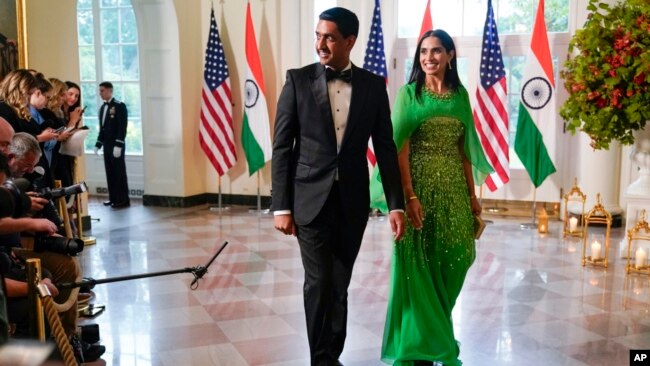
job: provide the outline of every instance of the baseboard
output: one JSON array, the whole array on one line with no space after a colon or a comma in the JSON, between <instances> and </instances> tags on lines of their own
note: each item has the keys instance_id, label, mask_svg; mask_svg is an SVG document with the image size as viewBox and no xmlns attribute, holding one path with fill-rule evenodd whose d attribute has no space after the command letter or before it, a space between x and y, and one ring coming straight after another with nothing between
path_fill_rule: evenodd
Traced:
<instances>
[{"instance_id":1,"label":"baseboard","mask_svg":"<svg viewBox=\"0 0 650 366\"><path fill-rule=\"evenodd\" d=\"M168 196L146 195L143 196L143 205L148 206L185 208L205 204L218 204L219 195L215 193L206 193L197 195L185 197ZM257 206L257 196L242 195L222 194L222 199L221 201L223 205L240 205ZM271 196L260 196L262 208L269 208L271 201Z\"/></svg>"}]
</instances>

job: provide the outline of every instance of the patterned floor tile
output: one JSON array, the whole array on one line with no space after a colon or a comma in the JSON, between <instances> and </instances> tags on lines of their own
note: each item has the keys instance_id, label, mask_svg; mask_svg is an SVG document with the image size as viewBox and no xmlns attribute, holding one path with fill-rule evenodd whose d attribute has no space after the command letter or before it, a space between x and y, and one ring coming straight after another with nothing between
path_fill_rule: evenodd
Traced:
<instances>
[{"instance_id":1,"label":"patterned floor tile","mask_svg":"<svg viewBox=\"0 0 650 366\"><path fill-rule=\"evenodd\" d=\"M194 276L186 273L95 285L93 302L106 305L105 313L95 318L81 321L99 323L102 342L108 349L103 358L106 365L259 365L288 366L309 364L309 356L302 296L304 272L296 239L273 230L272 216L251 214L246 208L234 207L227 211L215 212L204 206L181 209L144 207L135 199L128 210L110 210L97 200L90 203L90 213L101 220L93 225L92 235L97 237L97 244L86 248L80 258L85 276L98 279L188 268L205 264L226 240L230 243L214 262L196 290L189 289ZM550 234L542 236L535 231L519 229L519 220L494 219L477 245L477 256L453 312L454 325L464 364L469 366L496 365L626 365L629 348L650 349L650 282L647 278L626 276L624 270L625 261L615 255L616 247L610 250L610 268L582 267L582 240L563 240L559 222L552 222ZM362 366L381 365L380 353L389 287L392 246L390 229L386 220L372 219L368 225L349 290L348 338L341 360L345 365ZM614 229L612 241L621 241L622 230Z\"/></svg>"}]
</instances>

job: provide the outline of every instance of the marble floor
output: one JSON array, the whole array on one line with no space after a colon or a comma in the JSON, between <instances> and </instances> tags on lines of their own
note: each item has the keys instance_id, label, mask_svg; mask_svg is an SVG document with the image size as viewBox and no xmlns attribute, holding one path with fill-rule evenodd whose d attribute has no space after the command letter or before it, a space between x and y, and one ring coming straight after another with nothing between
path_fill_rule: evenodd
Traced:
<instances>
[{"instance_id":1,"label":"marble floor","mask_svg":"<svg viewBox=\"0 0 650 366\"><path fill-rule=\"evenodd\" d=\"M222 213L212 211L206 206L184 209L144 207L136 200L130 208L117 210L103 207L99 199L92 199L89 210L93 218L92 233L98 244L86 248L81 258L84 274L95 279L171 270L205 264L225 240L229 243L196 289L191 290L192 274L181 274L95 285L95 303L107 306L105 312L96 318L83 321L99 323L102 343L108 348L102 359L91 364L100 365L308 365L308 353L302 304L302 269L297 242L273 229L272 216L249 213L247 209L234 207ZM487 228L477 245L478 254L453 313L457 338L461 343L461 359L466 366L502 365L629 365L629 349L650 349L650 278L624 275L625 260L618 258L618 245L623 236L623 229L613 230L611 255L615 258L607 270L581 266L581 241L562 239L560 222L551 222L549 234L542 236L535 231L519 229L521 220L496 219ZM373 219L369 223L350 287L348 337L341 361L346 365L378 365L387 297L391 249L389 225L386 221Z\"/></svg>"}]
</instances>

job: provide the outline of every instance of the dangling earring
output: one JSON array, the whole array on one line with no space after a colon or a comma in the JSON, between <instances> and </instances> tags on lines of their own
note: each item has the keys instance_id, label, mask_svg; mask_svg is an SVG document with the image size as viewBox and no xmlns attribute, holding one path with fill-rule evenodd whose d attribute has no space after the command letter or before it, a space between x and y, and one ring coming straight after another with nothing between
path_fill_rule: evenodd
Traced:
<instances>
[{"instance_id":1,"label":"dangling earring","mask_svg":"<svg viewBox=\"0 0 650 366\"><path fill-rule=\"evenodd\" d=\"M448 66L449 70L453 70L453 68L451 62L452 61L449 61Z\"/></svg>"}]
</instances>

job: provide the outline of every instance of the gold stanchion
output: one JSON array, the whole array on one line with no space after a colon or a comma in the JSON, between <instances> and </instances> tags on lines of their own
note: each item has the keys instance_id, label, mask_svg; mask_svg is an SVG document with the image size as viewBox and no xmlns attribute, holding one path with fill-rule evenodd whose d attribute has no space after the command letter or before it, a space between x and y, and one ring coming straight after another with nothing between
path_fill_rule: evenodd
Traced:
<instances>
[{"instance_id":1,"label":"gold stanchion","mask_svg":"<svg viewBox=\"0 0 650 366\"><path fill-rule=\"evenodd\" d=\"M83 240L85 246L96 244L96 238L92 236L85 237L83 234L82 204L81 193L76 195L76 208L77 230L79 239ZM78 174L78 169L77 158L73 158L73 174L76 182L79 183L80 181Z\"/></svg>"},{"instance_id":2,"label":"gold stanchion","mask_svg":"<svg viewBox=\"0 0 650 366\"><path fill-rule=\"evenodd\" d=\"M71 238L73 237L69 214L68 213L65 196L57 198L57 202L59 213L63 221L66 237ZM62 188L62 184L60 180L54 180L54 189L58 189Z\"/></svg>"},{"instance_id":3,"label":"gold stanchion","mask_svg":"<svg viewBox=\"0 0 650 366\"><path fill-rule=\"evenodd\" d=\"M41 342L45 342L44 314L41 299L38 294L37 287L41 279L41 266L40 259L36 258L31 258L26 260L27 279L28 291L28 299L29 307L32 311L29 312L29 332Z\"/></svg>"}]
</instances>

